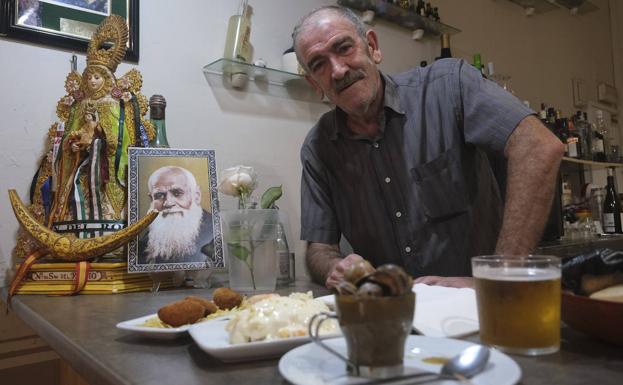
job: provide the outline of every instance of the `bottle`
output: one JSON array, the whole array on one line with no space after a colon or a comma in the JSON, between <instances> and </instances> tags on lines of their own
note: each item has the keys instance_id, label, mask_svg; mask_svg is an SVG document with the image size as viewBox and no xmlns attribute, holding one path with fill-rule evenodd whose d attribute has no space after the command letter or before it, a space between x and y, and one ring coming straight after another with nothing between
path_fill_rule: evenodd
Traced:
<instances>
[{"instance_id":1,"label":"bottle","mask_svg":"<svg viewBox=\"0 0 623 385\"><path fill-rule=\"evenodd\" d=\"M290 252L283 224L280 222L277 227L276 242L276 249L278 260L278 269L277 286L286 286L294 281L294 254Z\"/></svg>"},{"instance_id":2,"label":"bottle","mask_svg":"<svg viewBox=\"0 0 623 385\"><path fill-rule=\"evenodd\" d=\"M415 11L416 14L418 15L422 15L422 13L425 9L425 4L424 0L418 0L416 4Z\"/></svg>"},{"instance_id":3,"label":"bottle","mask_svg":"<svg viewBox=\"0 0 623 385\"><path fill-rule=\"evenodd\" d=\"M433 11L432 6L430 2L427 2L425 8L425 16L429 18L433 17L432 16Z\"/></svg>"},{"instance_id":4,"label":"bottle","mask_svg":"<svg viewBox=\"0 0 623 385\"><path fill-rule=\"evenodd\" d=\"M435 57L435 61L440 59L447 58L451 58L452 56L450 46L450 36L447 34L442 34L441 37L441 47L440 56L436 58Z\"/></svg>"},{"instance_id":5,"label":"bottle","mask_svg":"<svg viewBox=\"0 0 623 385\"><path fill-rule=\"evenodd\" d=\"M546 107L545 103L541 103L541 109L539 113L539 118L543 124L547 126L547 114Z\"/></svg>"},{"instance_id":6,"label":"bottle","mask_svg":"<svg viewBox=\"0 0 623 385\"><path fill-rule=\"evenodd\" d=\"M232 16L229 18L227 35L224 54L224 58L241 61L247 63L251 63L251 50L252 52L250 41L251 21L250 16L251 10L247 0L241 0L237 14Z\"/></svg>"},{"instance_id":7,"label":"bottle","mask_svg":"<svg viewBox=\"0 0 623 385\"><path fill-rule=\"evenodd\" d=\"M605 138L602 132L603 127L598 127L596 123L591 124L592 138L592 146L593 160L595 161L606 162L605 147Z\"/></svg>"},{"instance_id":8,"label":"bottle","mask_svg":"<svg viewBox=\"0 0 623 385\"><path fill-rule=\"evenodd\" d=\"M582 118L582 111L577 111L573 119L576 131L580 139L581 157L583 159L592 160L591 143L590 126L586 120Z\"/></svg>"},{"instance_id":9,"label":"bottle","mask_svg":"<svg viewBox=\"0 0 623 385\"><path fill-rule=\"evenodd\" d=\"M155 130L155 138L149 143L150 147L166 148L170 148L167 138L165 120L165 115L166 99L161 95L152 95L149 100L150 114L150 118Z\"/></svg>"},{"instance_id":10,"label":"bottle","mask_svg":"<svg viewBox=\"0 0 623 385\"><path fill-rule=\"evenodd\" d=\"M595 114L596 118L595 121L596 129L599 133L603 142L603 161L607 161L608 155L611 148L610 145L610 141L608 135L608 128L606 124L604 119L602 110L596 110Z\"/></svg>"},{"instance_id":11,"label":"bottle","mask_svg":"<svg viewBox=\"0 0 623 385\"><path fill-rule=\"evenodd\" d=\"M580 135L576 131L575 126L572 121L565 118L564 121L567 126L568 134L567 140L568 154L569 157L573 158L582 159L582 146L581 139Z\"/></svg>"},{"instance_id":12,"label":"bottle","mask_svg":"<svg viewBox=\"0 0 623 385\"><path fill-rule=\"evenodd\" d=\"M603 228L604 232L609 234L622 232L621 223L621 207L614 183L613 168L608 168L606 191L606 194L604 202L603 215Z\"/></svg>"}]
</instances>

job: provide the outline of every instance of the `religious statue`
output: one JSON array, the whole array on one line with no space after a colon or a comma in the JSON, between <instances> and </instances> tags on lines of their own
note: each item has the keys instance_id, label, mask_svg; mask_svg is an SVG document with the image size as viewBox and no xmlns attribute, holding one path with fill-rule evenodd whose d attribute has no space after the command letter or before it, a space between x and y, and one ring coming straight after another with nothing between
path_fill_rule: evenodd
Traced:
<instances>
[{"instance_id":1,"label":"religious statue","mask_svg":"<svg viewBox=\"0 0 623 385\"><path fill-rule=\"evenodd\" d=\"M146 146L155 134L151 123L144 118L148 108L148 101L140 92L142 81L140 73L134 69L117 79L114 73L125 54L128 35L126 22L121 16L113 15L101 22L87 49L87 65L82 74L75 71L70 72L65 82L66 95L57 103L58 122L53 124L48 133L49 145L33 180L30 192L31 206L26 208L13 189L8 193L17 218L24 230L20 233L14 255L25 259L13 282L19 282L30 265L37 259L44 256L71 261L85 261L107 253L120 256L122 252L120 248L149 225L158 214L152 211L134 225L126 227L127 179L128 146Z\"/></svg>"}]
</instances>

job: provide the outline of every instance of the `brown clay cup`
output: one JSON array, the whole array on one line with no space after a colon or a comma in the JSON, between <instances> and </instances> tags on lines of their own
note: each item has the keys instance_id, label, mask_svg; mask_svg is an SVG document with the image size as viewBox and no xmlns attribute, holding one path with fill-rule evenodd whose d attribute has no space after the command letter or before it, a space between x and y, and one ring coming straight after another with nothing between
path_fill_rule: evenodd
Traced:
<instances>
[{"instance_id":1,"label":"brown clay cup","mask_svg":"<svg viewBox=\"0 0 623 385\"><path fill-rule=\"evenodd\" d=\"M410 292L401 296L367 297L359 297L355 295L336 295L336 314L321 313L315 317L319 320L313 328L314 318L310 323L310 336L314 342L337 356L346 362L349 374L371 378L388 378L403 374L403 362L405 341L412 328L415 309L415 293ZM319 329L319 325L327 318L337 318L346 342L348 357L344 357L324 344L313 331Z\"/></svg>"}]
</instances>

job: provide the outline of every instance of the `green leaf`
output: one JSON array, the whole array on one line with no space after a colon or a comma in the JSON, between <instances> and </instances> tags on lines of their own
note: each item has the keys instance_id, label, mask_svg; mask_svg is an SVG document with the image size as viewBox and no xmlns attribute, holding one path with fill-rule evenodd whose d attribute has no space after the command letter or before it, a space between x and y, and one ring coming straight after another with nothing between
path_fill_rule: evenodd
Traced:
<instances>
[{"instance_id":1,"label":"green leaf","mask_svg":"<svg viewBox=\"0 0 623 385\"><path fill-rule=\"evenodd\" d=\"M229 242L228 245L230 251L232 255L244 262L247 260L250 254L250 250L239 243Z\"/></svg>"},{"instance_id":2,"label":"green leaf","mask_svg":"<svg viewBox=\"0 0 623 385\"><path fill-rule=\"evenodd\" d=\"M226 231L227 242L232 243L251 239L251 230L246 226L233 225L229 227L227 233Z\"/></svg>"},{"instance_id":3,"label":"green leaf","mask_svg":"<svg viewBox=\"0 0 623 385\"><path fill-rule=\"evenodd\" d=\"M274 208L274 204L282 195L283 191L281 185L279 186L274 186L267 189L264 193L261 198L261 209L270 209Z\"/></svg>"}]
</instances>

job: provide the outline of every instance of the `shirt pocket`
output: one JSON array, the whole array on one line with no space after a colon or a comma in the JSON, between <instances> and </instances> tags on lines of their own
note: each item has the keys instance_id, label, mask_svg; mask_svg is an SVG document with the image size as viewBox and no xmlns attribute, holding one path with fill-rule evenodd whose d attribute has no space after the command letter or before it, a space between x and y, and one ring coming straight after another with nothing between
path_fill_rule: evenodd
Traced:
<instances>
[{"instance_id":1,"label":"shirt pocket","mask_svg":"<svg viewBox=\"0 0 623 385\"><path fill-rule=\"evenodd\" d=\"M461 160L460 149L451 149L439 155L436 159L417 166L411 170L415 183L415 189L422 208L427 218L431 221L442 221L467 212L469 207L466 184Z\"/></svg>"}]
</instances>

